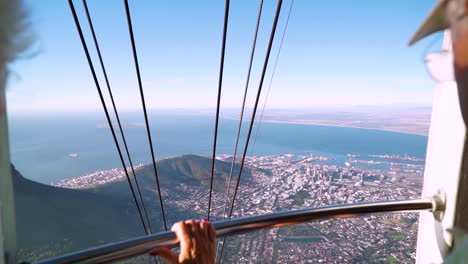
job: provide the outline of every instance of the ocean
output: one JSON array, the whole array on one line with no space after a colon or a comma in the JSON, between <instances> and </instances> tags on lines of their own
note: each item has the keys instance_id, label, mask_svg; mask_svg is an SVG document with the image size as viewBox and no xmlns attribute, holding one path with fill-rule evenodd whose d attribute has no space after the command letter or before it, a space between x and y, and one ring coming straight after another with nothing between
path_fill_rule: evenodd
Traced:
<instances>
[{"instance_id":1,"label":"ocean","mask_svg":"<svg viewBox=\"0 0 468 264\"><path fill-rule=\"evenodd\" d=\"M9 116L10 151L12 163L27 178L47 184L64 179L76 177L96 171L121 167L117 151L105 118L104 113L75 113L71 114L35 114L23 115L17 114ZM256 123L249 148L248 155L260 156L290 153L301 155L321 155L344 161L347 154L362 155L388 154L403 155L425 158L427 137L418 135L367 129L263 122L260 126ZM214 116L190 114L168 113L150 114L149 118L156 159L178 156L185 154L211 155L213 146ZM133 164L146 164L152 162L142 113L123 113L121 118ZM233 154L238 121L221 118L219 125L217 154ZM242 155L248 123L245 121L237 155ZM257 139L254 140L258 126L260 128ZM117 136L121 137L116 127Z\"/></svg>"}]
</instances>

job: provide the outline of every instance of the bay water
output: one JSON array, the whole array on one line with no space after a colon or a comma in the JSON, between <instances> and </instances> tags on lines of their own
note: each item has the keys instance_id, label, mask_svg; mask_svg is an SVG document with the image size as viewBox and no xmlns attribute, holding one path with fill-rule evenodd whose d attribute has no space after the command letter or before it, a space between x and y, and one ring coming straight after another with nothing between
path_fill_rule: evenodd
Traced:
<instances>
[{"instance_id":1,"label":"bay water","mask_svg":"<svg viewBox=\"0 0 468 264\"><path fill-rule=\"evenodd\" d=\"M121 162L105 117L103 113L62 113L46 114L39 113L35 114L17 114L9 116L10 151L12 163L27 178L47 184L97 171L121 167ZM255 125L249 147L248 155L263 156L290 153L301 155L321 155L343 160L347 154L360 155L386 154L403 155L425 158L427 137L402 133L368 129L264 122ZM156 159L192 154L211 156L212 152L215 119L213 115L187 114L165 112L149 114L150 127ZM133 164L146 164L152 161L142 113L125 113L120 116ZM216 153L233 155L238 121L222 118L219 123L218 140ZM249 122L244 122L239 146L238 155L242 155ZM123 153L125 154L118 127L115 127ZM256 138L258 127L260 129Z\"/></svg>"}]
</instances>

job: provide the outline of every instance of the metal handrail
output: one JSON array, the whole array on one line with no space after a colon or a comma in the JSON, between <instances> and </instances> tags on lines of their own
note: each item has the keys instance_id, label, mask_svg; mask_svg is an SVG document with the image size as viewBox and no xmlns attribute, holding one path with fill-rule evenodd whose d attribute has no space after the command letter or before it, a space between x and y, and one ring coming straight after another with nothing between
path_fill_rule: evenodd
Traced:
<instances>
[{"instance_id":1,"label":"metal handrail","mask_svg":"<svg viewBox=\"0 0 468 264\"><path fill-rule=\"evenodd\" d=\"M319 219L327 219L351 217L370 214L381 213L419 211L427 211L439 214L445 210L445 201L443 197L437 196L411 200L387 201L330 206L278 212L256 216L226 220L213 223L218 237L259 230L257 229L280 227L297 224ZM75 252L38 262L38 264L78 263L102 263L121 260L145 254L158 247L173 247L179 244L174 232L168 231L109 244L97 247Z\"/></svg>"}]
</instances>

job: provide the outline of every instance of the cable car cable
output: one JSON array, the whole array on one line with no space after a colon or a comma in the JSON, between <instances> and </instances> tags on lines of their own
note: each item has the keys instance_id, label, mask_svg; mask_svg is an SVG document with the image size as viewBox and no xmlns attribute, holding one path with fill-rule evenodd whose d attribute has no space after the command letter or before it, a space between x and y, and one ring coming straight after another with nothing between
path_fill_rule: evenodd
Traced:
<instances>
[{"instance_id":1,"label":"cable car cable","mask_svg":"<svg viewBox=\"0 0 468 264\"><path fill-rule=\"evenodd\" d=\"M224 62L226 45L227 31L229 11L230 1L226 0L225 4L224 21L222 43L220 63L219 78L218 86L217 105L215 124L214 133L214 140L212 158L211 174L210 185L210 189L209 193L207 215L207 219L210 220L210 216L212 195L213 183L215 168L216 151L218 128L220 107L221 93L223 77L224 69Z\"/></svg>"},{"instance_id":2,"label":"cable car cable","mask_svg":"<svg viewBox=\"0 0 468 264\"><path fill-rule=\"evenodd\" d=\"M135 180L136 186L146 220L148 224L150 234L153 233L151 223L149 219L145 204L141 192L136 173L135 173L133 164L124 133L122 127L112 92L103 60L97 39L94 28L93 23L89 11L86 0L82 0L87 18L93 38L96 49L107 87L116 119L122 138L122 143L123 141L125 151L128 158L131 170Z\"/></svg>"},{"instance_id":3,"label":"cable car cable","mask_svg":"<svg viewBox=\"0 0 468 264\"><path fill-rule=\"evenodd\" d=\"M84 38L80 23L78 19L74 5L72 0L68 0L69 4L80 38L87 60L89 66L100 98L101 103L103 107L114 141L116 147L128 182L132 193L133 199L138 211L141 222L145 230L145 233L148 234L148 230L147 230L139 204L138 204L134 189L131 183L125 163L122 154L115 132L108 112L107 108L96 74L89 52L86 42Z\"/></svg>"},{"instance_id":4,"label":"cable car cable","mask_svg":"<svg viewBox=\"0 0 468 264\"><path fill-rule=\"evenodd\" d=\"M133 30L130 13L128 2L128 0L124 0L126 15L133 55L138 82L139 89L145 121L146 130L148 138L152 160L153 167L155 175L156 183L159 196L160 204L163 220L165 230L168 231L167 226L165 214L161 192L158 174L157 171L153 145L152 140L149 124L145 100L140 73L137 53Z\"/></svg>"},{"instance_id":5,"label":"cable car cable","mask_svg":"<svg viewBox=\"0 0 468 264\"><path fill-rule=\"evenodd\" d=\"M230 220L234 208L235 200L238 190L246 156L255 118L255 116L259 101L263 84L265 77L269 59L274 39L278 22L279 16L281 12L282 0L278 0L278 2L274 20L271 32L267 50L263 66L263 68L257 93L249 128L241 162L240 166L240 170L238 176L229 214L228 217ZM221 251L220 258L221 259L223 253L224 243L221 247Z\"/></svg>"},{"instance_id":6,"label":"cable car cable","mask_svg":"<svg viewBox=\"0 0 468 264\"><path fill-rule=\"evenodd\" d=\"M247 96L253 62L254 58L257 39L263 6L263 0L259 0L259 7L253 41L249 64L245 86L240 116L237 134L235 145L234 153L231 165L227 186L226 191L226 195L224 201L224 206L222 215L223 219L226 218L226 210L228 206L229 197L232 180L233 173L236 159L239 142L242 126L243 119L245 108L245 104ZM226 239L224 237L223 241Z\"/></svg>"},{"instance_id":7,"label":"cable car cable","mask_svg":"<svg viewBox=\"0 0 468 264\"><path fill-rule=\"evenodd\" d=\"M277 65L281 52L285 36L288 26L289 20L293 6L294 2L294 0L292 0L286 20L285 27L283 32L275 62L270 80L269 86L267 91L261 114L258 122L257 123L257 127L252 146L251 151L251 156L253 156L254 151L256 144L257 139L261 126L266 106L269 96L271 88L276 71Z\"/></svg>"},{"instance_id":8,"label":"cable car cable","mask_svg":"<svg viewBox=\"0 0 468 264\"><path fill-rule=\"evenodd\" d=\"M261 18L261 14L263 5L263 0L260 0L259 12L258 13L256 26L252 48L247 76L244 93L242 105L239 122L233 158L231 165L228 183L227 186L227 191L225 199L225 203L223 212L222 216L225 218L226 211L228 198L230 190L233 173L238 147L241 131L244 112L245 110L245 105L250 79L253 62L255 52L256 44L259 28Z\"/></svg>"}]
</instances>

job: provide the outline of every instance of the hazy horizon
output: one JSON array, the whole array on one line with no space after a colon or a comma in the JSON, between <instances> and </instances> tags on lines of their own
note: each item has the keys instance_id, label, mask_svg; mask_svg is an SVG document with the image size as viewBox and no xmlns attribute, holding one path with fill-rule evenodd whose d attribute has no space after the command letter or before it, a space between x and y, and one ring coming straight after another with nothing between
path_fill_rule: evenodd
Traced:
<instances>
[{"instance_id":1,"label":"hazy horizon","mask_svg":"<svg viewBox=\"0 0 468 264\"><path fill-rule=\"evenodd\" d=\"M330 106L320 106L298 107L266 107L265 112L286 111L296 111L304 113L322 111L363 111L386 110L395 110L399 111L406 110L426 110L430 111L432 108L432 104L384 104L380 105L352 105ZM71 109L67 108L59 109L34 109L36 110L28 109L8 109L8 114L24 114L35 113L39 114L82 113L105 113L102 107L99 108L89 109ZM201 111L208 113L215 113L216 109L215 107L163 107L159 108L147 108L147 111L153 113L160 111L163 113L168 112ZM241 107L220 107L220 115L224 112L241 112ZM122 113L138 113L142 112L142 108L121 109L117 109L119 114ZM111 105L107 105L108 112L113 115L113 109ZM246 107L244 111L249 112L253 111L253 107ZM262 106L257 107L257 113L262 112Z\"/></svg>"}]
</instances>

